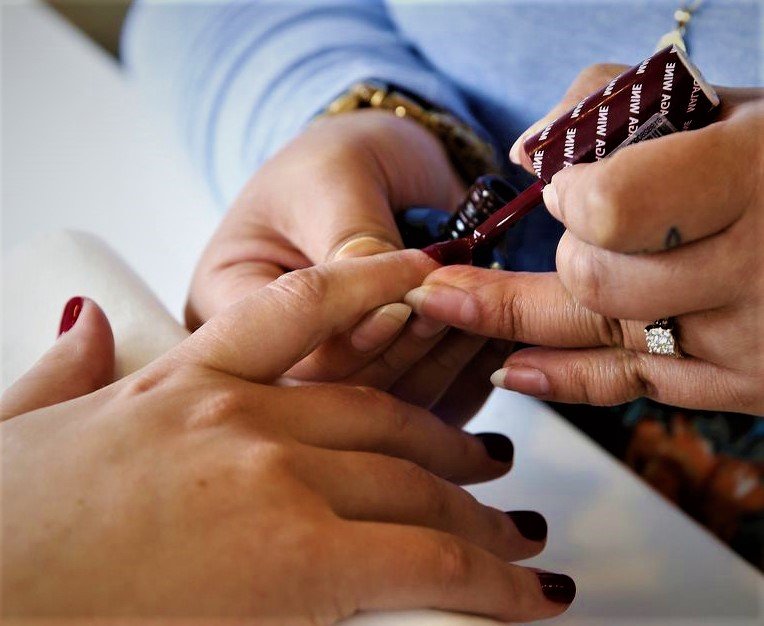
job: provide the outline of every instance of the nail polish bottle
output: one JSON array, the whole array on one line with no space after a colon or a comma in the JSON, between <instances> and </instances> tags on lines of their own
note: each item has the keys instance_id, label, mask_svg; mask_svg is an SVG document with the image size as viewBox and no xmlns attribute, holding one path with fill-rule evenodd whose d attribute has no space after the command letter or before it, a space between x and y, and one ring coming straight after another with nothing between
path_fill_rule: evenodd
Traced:
<instances>
[{"instance_id":1,"label":"nail polish bottle","mask_svg":"<svg viewBox=\"0 0 764 626\"><path fill-rule=\"evenodd\" d=\"M457 239L470 234L496 211L517 196L517 190L506 180L496 175L488 174L480 177L470 186L455 213L427 207L412 207L398 214L396 221L406 247L413 248L423 248L438 242ZM491 248L480 251L478 257L474 259L474 264L486 267L503 265Z\"/></svg>"},{"instance_id":2,"label":"nail polish bottle","mask_svg":"<svg viewBox=\"0 0 764 626\"><path fill-rule=\"evenodd\" d=\"M661 50L614 78L605 86L591 94L524 142L523 146L538 179L514 198L511 202L497 210L468 236L441 241L425 248L424 252L441 264L468 264L474 261L477 251L484 247L493 247L508 231L541 203L544 188L558 171L578 163L591 163L607 157L623 147L677 132L700 128L712 122L720 111L720 98L680 48L672 45Z\"/></svg>"}]
</instances>

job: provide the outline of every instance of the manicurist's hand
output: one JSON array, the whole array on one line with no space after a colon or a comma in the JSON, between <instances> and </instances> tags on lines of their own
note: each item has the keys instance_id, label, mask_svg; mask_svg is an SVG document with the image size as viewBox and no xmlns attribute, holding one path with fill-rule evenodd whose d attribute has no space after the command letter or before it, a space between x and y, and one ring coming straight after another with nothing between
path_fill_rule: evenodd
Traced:
<instances>
[{"instance_id":1,"label":"manicurist's hand","mask_svg":"<svg viewBox=\"0 0 764 626\"><path fill-rule=\"evenodd\" d=\"M192 328L288 271L341 258L365 256L403 248L394 219L395 212L416 205L455 209L465 189L453 169L439 139L417 123L384 111L366 110L317 119L254 174L235 201L208 246L195 272L187 307L187 324ZM304 381L341 381L389 390L399 398L430 408L450 421L464 423L491 389L479 384L466 385L473 392L465 395L463 383L457 392L447 393L460 371L469 363L467 377L496 368L502 361L490 348L480 354L484 339L446 330L444 325L412 315L408 306L397 303L371 313L349 342L335 342L333 347L302 361L289 375Z\"/></svg>"},{"instance_id":2,"label":"manicurist's hand","mask_svg":"<svg viewBox=\"0 0 764 626\"><path fill-rule=\"evenodd\" d=\"M374 390L342 385L276 386L284 371L334 334L348 330L369 310L400 299L431 267L422 253L412 251L341 262L292 273L274 282L214 318L179 347L133 375L113 384L113 342L108 322L96 304L86 298L67 307L63 335L38 364L5 395L2 402L3 504L2 610L7 617L143 617L234 618L248 624L329 624L363 609L439 607L522 621L552 616L565 610L575 591L569 578L508 564L541 551L547 529L542 517L532 512L505 513L481 505L453 483L485 480L507 473L512 463L512 444L499 434L470 435L446 425L429 413ZM397 276L390 282L367 280L375 274Z\"/></svg>"},{"instance_id":3,"label":"manicurist's hand","mask_svg":"<svg viewBox=\"0 0 764 626\"><path fill-rule=\"evenodd\" d=\"M764 106L761 90L718 89L724 105L720 120L705 128L632 145L599 162L574 166L557 173L543 195L549 211L567 226L557 252L558 274L533 275L455 267L441 268L405 300L419 313L469 331L538 345L515 352L492 378L496 385L557 401L613 405L641 396L684 407L764 414L764 257L761 244L764 234L763 160ZM560 105L528 132L532 133L626 68L596 65L580 75ZM684 358L648 354L644 327L659 318L670 318ZM510 156L530 167L519 147L522 136Z\"/></svg>"}]
</instances>

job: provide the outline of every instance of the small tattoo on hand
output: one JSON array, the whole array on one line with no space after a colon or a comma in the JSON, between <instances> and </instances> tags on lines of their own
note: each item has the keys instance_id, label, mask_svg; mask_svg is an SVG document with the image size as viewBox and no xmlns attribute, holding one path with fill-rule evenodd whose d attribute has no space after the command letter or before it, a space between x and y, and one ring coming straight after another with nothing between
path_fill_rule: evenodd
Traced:
<instances>
[{"instance_id":1,"label":"small tattoo on hand","mask_svg":"<svg viewBox=\"0 0 764 626\"><path fill-rule=\"evenodd\" d=\"M670 249L676 247L680 245L682 241L681 235L677 227L673 226L668 230L664 242L665 249Z\"/></svg>"}]
</instances>

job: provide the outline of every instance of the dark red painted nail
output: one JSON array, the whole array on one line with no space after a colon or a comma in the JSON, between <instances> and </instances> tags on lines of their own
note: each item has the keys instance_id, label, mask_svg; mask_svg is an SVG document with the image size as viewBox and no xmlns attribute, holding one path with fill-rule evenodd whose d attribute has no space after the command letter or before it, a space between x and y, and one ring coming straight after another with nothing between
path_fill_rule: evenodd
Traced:
<instances>
[{"instance_id":1,"label":"dark red painted nail","mask_svg":"<svg viewBox=\"0 0 764 626\"><path fill-rule=\"evenodd\" d=\"M547 599L553 602L566 604L570 604L576 596L576 585L572 578L566 575L546 572L538 572L537 574L540 584L542 592Z\"/></svg>"},{"instance_id":2,"label":"dark red painted nail","mask_svg":"<svg viewBox=\"0 0 764 626\"><path fill-rule=\"evenodd\" d=\"M487 453L491 459L504 463L508 463L512 462L514 453L514 446L509 438L499 433L479 433L474 436L481 440L486 449Z\"/></svg>"},{"instance_id":3,"label":"dark red painted nail","mask_svg":"<svg viewBox=\"0 0 764 626\"><path fill-rule=\"evenodd\" d=\"M79 296L74 296L65 305L61 319L58 336L60 336L70 330L75 324L82 310L85 299Z\"/></svg>"},{"instance_id":4,"label":"dark red painted nail","mask_svg":"<svg viewBox=\"0 0 764 626\"><path fill-rule=\"evenodd\" d=\"M536 511L508 511L506 513L513 522L522 536L532 541L541 541L545 540L548 531L546 519Z\"/></svg>"}]
</instances>

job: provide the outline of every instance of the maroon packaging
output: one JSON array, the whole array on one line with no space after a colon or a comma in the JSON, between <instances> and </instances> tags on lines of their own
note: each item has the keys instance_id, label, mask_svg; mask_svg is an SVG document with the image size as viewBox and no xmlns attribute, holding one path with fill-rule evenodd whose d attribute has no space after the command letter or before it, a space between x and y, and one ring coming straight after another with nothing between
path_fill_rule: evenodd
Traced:
<instances>
[{"instance_id":1,"label":"maroon packaging","mask_svg":"<svg viewBox=\"0 0 764 626\"><path fill-rule=\"evenodd\" d=\"M714 90L703 78L681 49L670 45L618 76L602 89L591 95L524 142L524 148L531 160L536 175L548 184L557 171L580 162L593 162L606 157L621 146L679 131L702 127L713 120L720 101Z\"/></svg>"}]
</instances>

